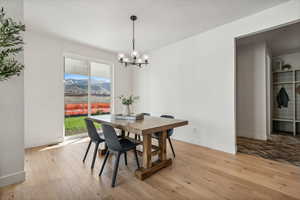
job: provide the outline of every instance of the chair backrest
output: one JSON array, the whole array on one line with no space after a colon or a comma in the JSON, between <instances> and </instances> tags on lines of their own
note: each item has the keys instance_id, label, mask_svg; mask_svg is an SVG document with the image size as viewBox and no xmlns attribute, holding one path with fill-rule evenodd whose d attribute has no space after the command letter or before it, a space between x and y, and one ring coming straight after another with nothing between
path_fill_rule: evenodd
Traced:
<instances>
[{"instance_id":1,"label":"chair backrest","mask_svg":"<svg viewBox=\"0 0 300 200\"><path fill-rule=\"evenodd\" d=\"M115 130L112 126L104 124L102 124L102 128L105 139L105 141L109 149L116 151L118 151L122 149L122 148L119 141L118 137Z\"/></svg>"},{"instance_id":2,"label":"chair backrest","mask_svg":"<svg viewBox=\"0 0 300 200\"><path fill-rule=\"evenodd\" d=\"M99 137L99 136L96 128L93 121L89 119L86 118L85 121L88 132L88 134L91 140L95 141L99 141L104 140Z\"/></svg>"},{"instance_id":3,"label":"chair backrest","mask_svg":"<svg viewBox=\"0 0 300 200\"><path fill-rule=\"evenodd\" d=\"M174 119L175 117L171 115L162 115L159 117L166 118ZM168 131L167 129L168 136L170 136L174 133L174 129L169 129Z\"/></svg>"}]
</instances>

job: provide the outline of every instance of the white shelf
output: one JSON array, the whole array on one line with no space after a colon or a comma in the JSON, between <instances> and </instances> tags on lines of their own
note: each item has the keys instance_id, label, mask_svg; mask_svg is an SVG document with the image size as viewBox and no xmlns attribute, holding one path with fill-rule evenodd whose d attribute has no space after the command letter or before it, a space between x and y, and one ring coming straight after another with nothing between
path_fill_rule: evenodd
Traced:
<instances>
[{"instance_id":1,"label":"white shelf","mask_svg":"<svg viewBox=\"0 0 300 200\"><path fill-rule=\"evenodd\" d=\"M284 73L296 71L300 71L300 68L296 69L286 70L282 70L272 71L272 73Z\"/></svg>"},{"instance_id":2,"label":"white shelf","mask_svg":"<svg viewBox=\"0 0 300 200\"><path fill-rule=\"evenodd\" d=\"M287 84L292 84L297 83L292 81L288 81L286 82L274 82L273 85ZM300 83L300 82L299 81L299 83Z\"/></svg>"},{"instance_id":3,"label":"white shelf","mask_svg":"<svg viewBox=\"0 0 300 200\"><path fill-rule=\"evenodd\" d=\"M291 119L278 118L274 118L271 120L276 121L290 122L293 122L295 120ZM300 120L299 121L300 123Z\"/></svg>"},{"instance_id":4,"label":"white shelf","mask_svg":"<svg viewBox=\"0 0 300 200\"><path fill-rule=\"evenodd\" d=\"M286 81L288 82L274 82L273 85L287 84L299 84L300 82L300 81L296 81L292 82L290 81Z\"/></svg>"},{"instance_id":5,"label":"white shelf","mask_svg":"<svg viewBox=\"0 0 300 200\"><path fill-rule=\"evenodd\" d=\"M278 71L274 71L271 73L284 73L296 71L297 70L282 70Z\"/></svg>"}]
</instances>

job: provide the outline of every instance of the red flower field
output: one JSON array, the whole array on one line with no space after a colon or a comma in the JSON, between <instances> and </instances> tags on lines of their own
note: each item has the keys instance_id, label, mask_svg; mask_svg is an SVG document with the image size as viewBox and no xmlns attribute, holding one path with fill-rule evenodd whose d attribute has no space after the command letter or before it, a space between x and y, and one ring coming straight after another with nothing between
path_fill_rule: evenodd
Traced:
<instances>
[{"instance_id":1,"label":"red flower field","mask_svg":"<svg viewBox=\"0 0 300 200\"><path fill-rule=\"evenodd\" d=\"M87 115L88 113L88 104L86 103L75 103L71 104L65 104L65 116L74 116ZM110 111L110 103L92 103L91 106L91 114L104 113L109 113Z\"/></svg>"}]
</instances>

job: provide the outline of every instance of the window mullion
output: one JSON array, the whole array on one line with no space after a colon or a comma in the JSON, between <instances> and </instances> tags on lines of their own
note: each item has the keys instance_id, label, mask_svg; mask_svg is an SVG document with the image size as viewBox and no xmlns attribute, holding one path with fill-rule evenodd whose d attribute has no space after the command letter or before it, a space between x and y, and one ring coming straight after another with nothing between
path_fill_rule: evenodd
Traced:
<instances>
[{"instance_id":1,"label":"window mullion","mask_svg":"<svg viewBox=\"0 0 300 200\"><path fill-rule=\"evenodd\" d=\"M89 61L87 61L88 69L88 116L91 116L91 62Z\"/></svg>"}]
</instances>

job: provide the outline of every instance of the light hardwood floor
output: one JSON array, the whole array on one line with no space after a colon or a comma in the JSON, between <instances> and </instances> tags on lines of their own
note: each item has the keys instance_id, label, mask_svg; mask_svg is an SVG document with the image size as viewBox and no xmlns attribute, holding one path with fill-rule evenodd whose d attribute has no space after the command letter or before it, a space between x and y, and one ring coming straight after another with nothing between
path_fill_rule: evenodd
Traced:
<instances>
[{"instance_id":1,"label":"light hardwood floor","mask_svg":"<svg viewBox=\"0 0 300 200\"><path fill-rule=\"evenodd\" d=\"M26 161L25 165L26 175L26 182L0 189L0 199L35 199L39 200L56 199L68 200L85 199L154 199L158 200L165 199L235 199L239 200L258 199L283 200L300 199L300 169L294 166L243 154L233 155L181 142L174 141L176 156L172 166L163 170L142 182L133 176L136 166L133 154L128 154L128 168L124 164L124 159L121 159L116 188L110 188L111 184L113 157L109 159L103 175L100 179L98 174L103 157L97 159L94 171L90 170L92 153L91 151L85 165L81 161L87 145L87 140L72 141L65 145L35 148L26 151Z\"/></svg>"}]
</instances>

